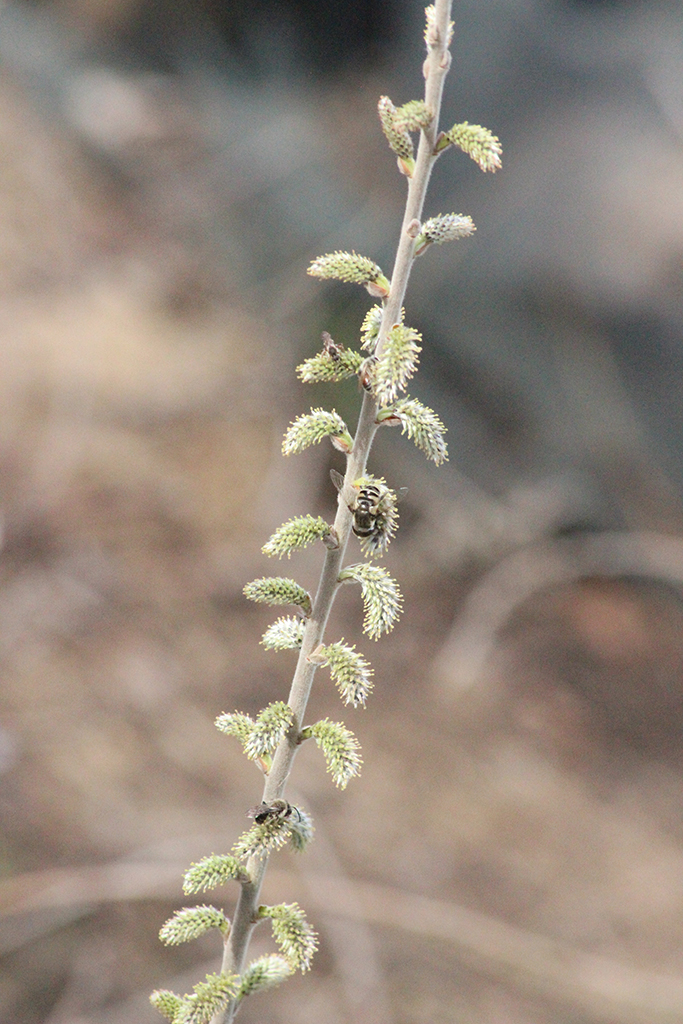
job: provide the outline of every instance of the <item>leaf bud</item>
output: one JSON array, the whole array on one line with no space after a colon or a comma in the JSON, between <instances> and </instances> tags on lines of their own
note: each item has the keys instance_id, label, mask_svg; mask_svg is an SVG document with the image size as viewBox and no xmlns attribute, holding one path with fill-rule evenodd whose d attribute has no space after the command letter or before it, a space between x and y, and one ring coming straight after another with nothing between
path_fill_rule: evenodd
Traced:
<instances>
[{"instance_id":1,"label":"leaf bud","mask_svg":"<svg viewBox=\"0 0 683 1024\"><path fill-rule=\"evenodd\" d=\"M413 257L421 256L431 244L442 244L447 241L454 240L470 236L477 229L470 216L452 213L445 215L439 215L428 220L422 225L422 229L417 236Z\"/></svg>"}]
</instances>

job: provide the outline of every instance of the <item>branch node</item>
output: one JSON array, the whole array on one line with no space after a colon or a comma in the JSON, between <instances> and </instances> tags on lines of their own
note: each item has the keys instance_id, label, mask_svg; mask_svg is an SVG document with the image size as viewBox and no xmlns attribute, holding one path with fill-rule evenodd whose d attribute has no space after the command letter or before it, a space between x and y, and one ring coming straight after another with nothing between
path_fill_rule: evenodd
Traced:
<instances>
[{"instance_id":1,"label":"branch node","mask_svg":"<svg viewBox=\"0 0 683 1024\"><path fill-rule=\"evenodd\" d=\"M331 527L328 533L321 538L324 545L328 550L337 550L340 545L339 537L335 528Z\"/></svg>"}]
</instances>

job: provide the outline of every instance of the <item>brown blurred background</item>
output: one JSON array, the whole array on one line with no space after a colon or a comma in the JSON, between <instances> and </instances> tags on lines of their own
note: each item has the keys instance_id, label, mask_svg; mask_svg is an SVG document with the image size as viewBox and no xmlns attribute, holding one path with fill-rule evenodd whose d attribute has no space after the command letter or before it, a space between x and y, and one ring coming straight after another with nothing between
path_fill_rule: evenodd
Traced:
<instances>
[{"instance_id":1,"label":"brown blurred background","mask_svg":"<svg viewBox=\"0 0 683 1024\"><path fill-rule=\"evenodd\" d=\"M379 436L370 468L409 490L387 564L405 591L405 614L393 634L376 645L361 636L359 598L344 590L329 633L355 643L376 667L376 690L366 711L344 709L321 671L309 715L343 718L364 746L364 774L339 795L315 749L302 749L293 778L294 796L316 817L316 840L306 857L276 856L264 896L270 902L299 899L322 937L312 973L245 1003L240 1020L309 1024L683 1024L683 402L683 14L666 0L455 0L454 66L446 90L444 120L484 123L504 141L503 172L485 177L464 155L449 153L438 162L426 211L471 213L479 229L473 239L431 251L415 265L406 319L424 334L423 371L411 392L434 406L449 427L451 462L437 471L395 430ZM390 270L406 188L378 128L375 106L382 92L400 103L421 94L422 3L284 1L251 5L214 0L53 0L0 6L1 573L0 606L0 1021L10 1024L144 1024L162 1019L147 1002L155 986L186 992L220 961L215 936L172 950L158 942L159 925L184 903L180 877L191 861L229 849L262 791L258 772L212 724L219 712L255 711L287 692L294 656L265 652L257 642L273 615L244 601L244 582L278 570L259 551L272 530L291 514L332 514L335 498L327 470L341 458L321 447L285 463L278 448L286 423L313 404L333 405L352 421L359 403L355 386L316 390L297 384L294 365L319 349L321 330L352 346L368 302L363 292L311 281L305 267L320 252L353 247ZM280 568L313 589L321 560L315 550ZM254 953L273 948L259 932Z\"/></svg>"}]
</instances>

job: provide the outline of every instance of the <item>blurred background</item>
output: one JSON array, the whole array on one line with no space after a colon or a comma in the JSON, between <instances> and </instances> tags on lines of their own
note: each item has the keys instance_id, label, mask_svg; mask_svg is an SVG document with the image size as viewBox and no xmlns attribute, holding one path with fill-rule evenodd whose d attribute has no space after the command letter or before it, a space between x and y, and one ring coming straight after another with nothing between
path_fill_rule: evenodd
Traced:
<instances>
[{"instance_id":1,"label":"blurred background","mask_svg":"<svg viewBox=\"0 0 683 1024\"><path fill-rule=\"evenodd\" d=\"M376 690L366 711L345 709L321 671L309 715L343 718L363 744L365 769L344 794L335 792L316 749L301 749L290 795L313 813L318 830L309 855L274 857L263 898L301 901L322 939L312 973L244 1004L240 1020L332 1024L683 1024L683 245L683 11L669 0L455 0L453 58L441 123L484 123L503 140L503 171L485 176L464 154L449 152L437 163L425 213L470 213L479 229L472 239L430 250L414 267L405 319L424 334L423 370L410 392L436 408L449 428L450 464L437 470L395 430L379 435L370 469L408 492L386 564L406 594L403 621L378 646L361 636L358 594L343 591L329 633L355 643L376 667ZM272 615L242 598L244 582L279 570L259 553L262 542L291 514L331 515L336 498L327 473L342 457L321 446L285 463L279 452L283 429L311 405L333 405L352 423L360 401L355 384L316 389L298 384L293 367L320 349L321 331L352 347L369 301L363 290L312 281L304 270L320 252L355 248L391 270L406 189L375 116L380 93L400 103L422 95L423 5L418 2L275 0L254 5L223 0L19 0L0 4L0 452L2 533L0 607L0 1020L13 1024L147 1024L162 1019L147 1001L155 986L186 992L220 963L215 935L173 950L158 943L160 924L186 902L180 880L189 862L229 849L261 794L261 775L212 724L221 711L253 712L286 695L295 658L257 646ZM280 569L314 589L321 555L312 550ZM206 897L231 909L232 890ZM258 931L254 954L273 948Z\"/></svg>"}]
</instances>

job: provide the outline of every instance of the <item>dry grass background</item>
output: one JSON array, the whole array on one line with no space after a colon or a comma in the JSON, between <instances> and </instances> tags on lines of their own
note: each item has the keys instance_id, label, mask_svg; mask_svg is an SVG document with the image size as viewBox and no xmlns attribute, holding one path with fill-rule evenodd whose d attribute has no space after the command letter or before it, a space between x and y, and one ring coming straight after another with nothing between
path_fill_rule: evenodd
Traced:
<instances>
[{"instance_id":1,"label":"dry grass background","mask_svg":"<svg viewBox=\"0 0 683 1024\"><path fill-rule=\"evenodd\" d=\"M242 599L243 582L270 570L259 552L265 537L289 514L330 509L326 454L315 451L284 468L279 453L280 430L309 397L293 383L294 349L311 351L327 314L303 274L308 256L270 276L242 251L251 205L248 176L234 183L236 199L215 212L212 151L191 98L158 88L154 80L88 79L74 116L85 134L94 96L102 145L96 154L5 71L0 76L0 272L2 353L0 417L3 541L0 563L1 732L0 1020L16 1024L141 1024L158 1018L146 1000L153 986L186 990L218 962L212 937L174 951L161 947L158 926L181 904L180 874L193 858L228 849L261 791L258 773L212 725L217 714L238 708L252 713L286 692L291 659L257 647L268 616ZM319 832L309 857L278 856L265 898L301 900L322 936L313 974L243 1007L243 1020L409 1024L431 1020L498 1024L683 1023L683 784L681 776L683 605L671 584L587 569L576 581L540 581L508 612L476 680L465 683L448 661L455 611L501 558L543 535L566 496L530 488L497 505L452 472L442 486L392 436L380 447L389 467L411 490L389 565L406 592L406 613L392 636L368 652L376 668L377 690L367 711L343 714L362 742L367 765L345 794L334 793L315 750L302 750L293 780L298 799L314 813ZM291 98L288 125L313 137L325 118L337 128L325 142L325 159L358 190L377 197L383 184L364 111L374 87L366 82L327 97L323 116ZM353 594L342 594L333 629L356 641L361 616ZM340 715L336 695L321 677L310 715ZM396 213L376 201L356 224L371 235ZM651 526L678 526L676 505L663 500ZM313 587L318 563L314 553L290 568Z\"/></svg>"}]
</instances>

